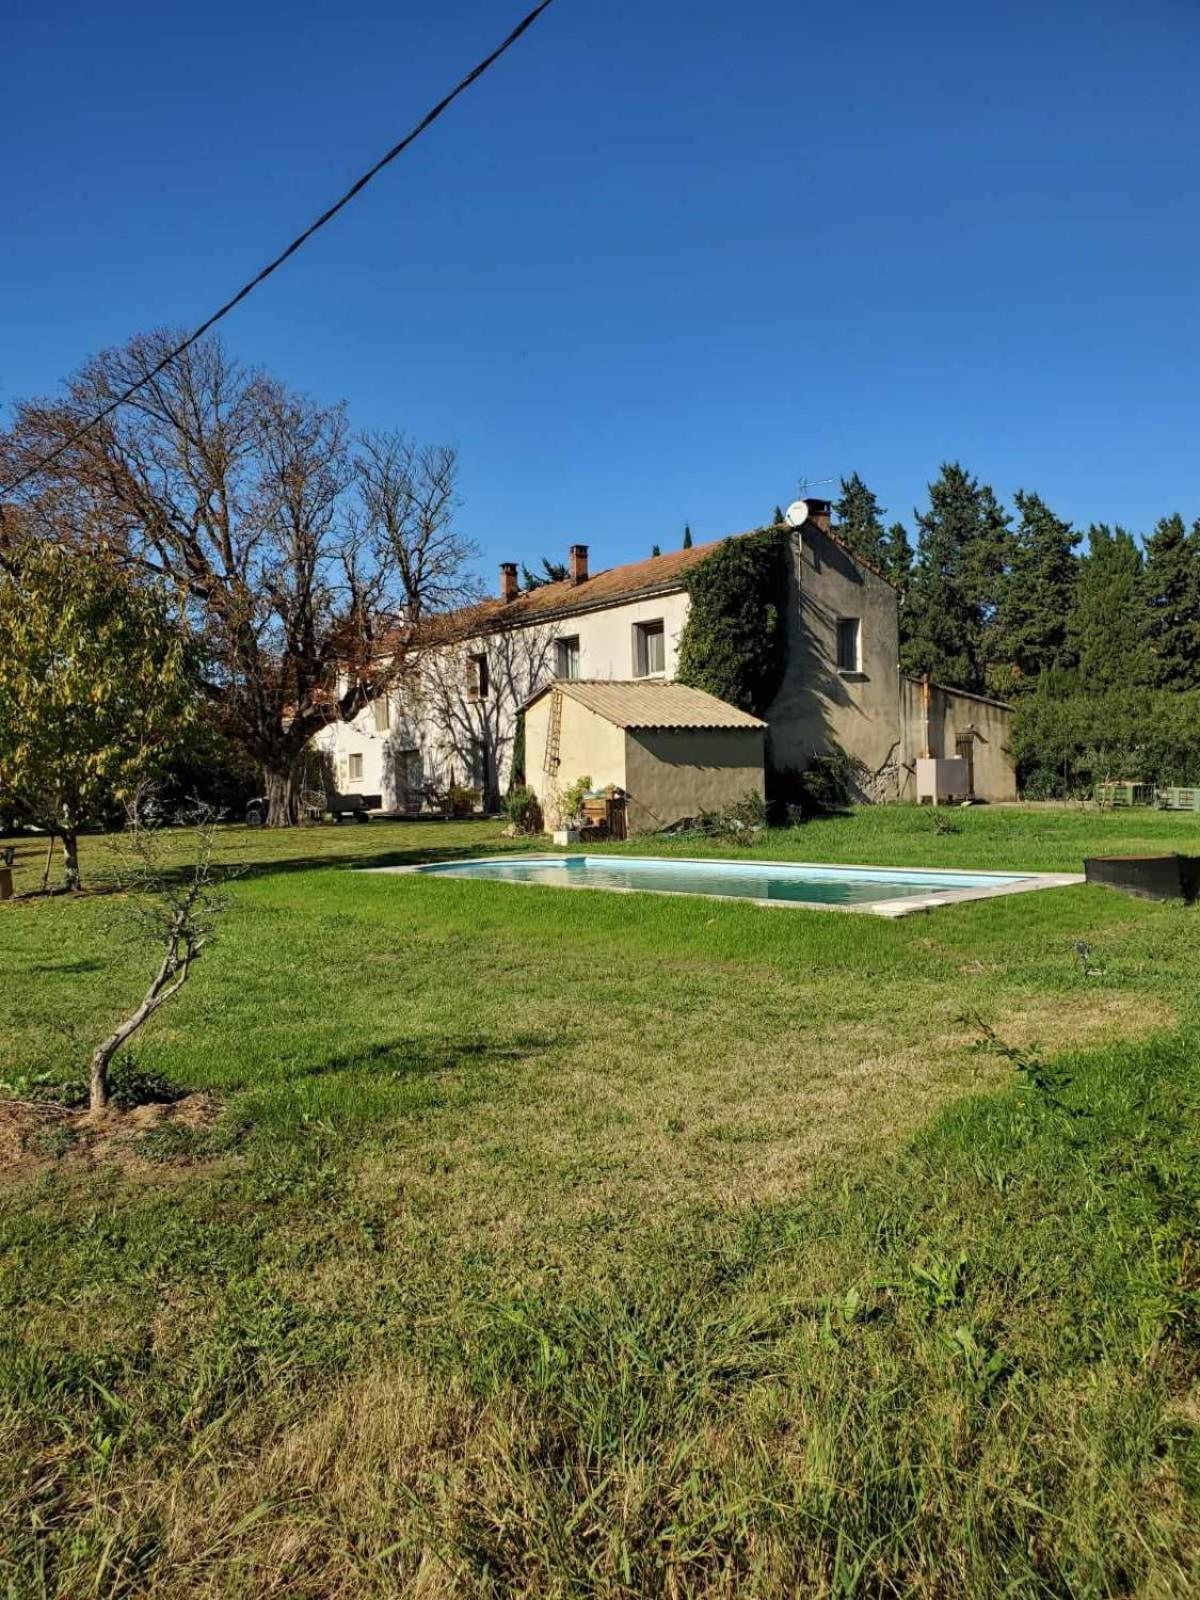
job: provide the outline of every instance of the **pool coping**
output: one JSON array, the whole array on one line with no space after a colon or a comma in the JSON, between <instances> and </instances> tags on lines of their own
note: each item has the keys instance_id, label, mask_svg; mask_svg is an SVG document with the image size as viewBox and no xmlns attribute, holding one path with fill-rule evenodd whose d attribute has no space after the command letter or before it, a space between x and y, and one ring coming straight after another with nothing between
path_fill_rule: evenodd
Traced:
<instances>
[{"instance_id":1,"label":"pool coping","mask_svg":"<svg viewBox=\"0 0 1200 1600\"><path fill-rule=\"evenodd\" d=\"M975 877L1002 880L990 885L932 891L927 895L875 900L852 904L777 900L758 897L663 889L597 885L588 882L548 884L512 879L507 882L517 887L586 890L599 893L650 894L680 898L698 898L783 910L816 910L871 914L893 919L950 905L1051 888L1074 886L1086 882L1084 874L1042 873L989 870L969 873ZM953 877L967 875L967 869L871 866L848 863L783 861L758 858L657 856L607 851L601 858L617 861L652 860L684 865L733 865L771 869L782 867L870 873L916 873ZM460 861L438 861L355 869L369 873L395 875L418 874L452 876L455 867L534 863L555 863L589 855L587 851L513 852L487 857L465 857Z\"/></svg>"}]
</instances>

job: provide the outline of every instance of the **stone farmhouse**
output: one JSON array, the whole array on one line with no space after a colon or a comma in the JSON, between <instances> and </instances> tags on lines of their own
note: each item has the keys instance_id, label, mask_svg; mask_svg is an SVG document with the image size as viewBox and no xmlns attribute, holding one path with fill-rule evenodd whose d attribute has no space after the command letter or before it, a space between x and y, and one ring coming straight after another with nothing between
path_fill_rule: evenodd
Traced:
<instances>
[{"instance_id":1,"label":"stone farmhouse","mask_svg":"<svg viewBox=\"0 0 1200 1600\"><path fill-rule=\"evenodd\" d=\"M497 595L440 619L401 690L378 700L352 723L332 723L314 742L339 792L378 794L387 813L411 813L441 805L451 785L475 791L484 807L494 806L508 786L515 759L544 800L577 774L552 770L543 735L539 751L522 752L523 709L557 681L607 684L605 703L619 724L621 693L675 680L679 643L689 613L688 577L723 541L715 541L592 573L587 545L571 546L567 578L521 591L515 562L502 563ZM1001 702L908 679L899 670L899 598L895 587L839 541L827 502L809 501L807 521L787 530L786 669L772 704L764 711L766 767L799 769L839 748L862 764L866 796L879 800L915 799L915 765L920 756L962 757L973 797L990 801L1015 798L1015 770L1006 746L1011 710ZM682 760L678 806L684 816L690 793L720 794L721 785L687 783ZM589 768L586 746L575 763L602 783L600 753ZM638 693L638 717L653 719L653 697ZM683 700L677 695L658 699L678 719ZM659 823L673 820L659 803L655 814Z\"/></svg>"}]
</instances>

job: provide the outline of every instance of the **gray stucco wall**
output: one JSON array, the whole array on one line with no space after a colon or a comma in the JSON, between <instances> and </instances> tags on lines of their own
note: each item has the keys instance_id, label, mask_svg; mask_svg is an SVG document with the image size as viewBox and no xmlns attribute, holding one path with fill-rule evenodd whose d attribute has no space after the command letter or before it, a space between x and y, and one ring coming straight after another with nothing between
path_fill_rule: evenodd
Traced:
<instances>
[{"instance_id":1,"label":"gray stucco wall","mask_svg":"<svg viewBox=\"0 0 1200 1600\"><path fill-rule=\"evenodd\" d=\"M765 717L770 725L768 754L774 766L802 768L837 745L875 771L896 760L900 747L898 597L891 585L859 565L841 547L810 523L788 541L788 661L784 680ZM841 672L837 664L837 625L840 618L860 618L861 671Z\"/></svg>"},{"instance_id":2,"label":"gray stucco wall","mask_svg":"<svg viewBox=\"0 0 1200 1600\"><path fill-rule=\"evenodd\" d=\"M752 729L686 729L626 732L625 764L629 830L633 832L655 831L687 817L731 806L752 792L761 797L764 792L764 731Z\"/></svg>"},{"instance_id":3,"label":"gray stucco wall","mask_svg":"<svg viewBox=\"0 0 1200 1600\"><path fill-rule=\"evenodd\" d=\"M930 684L929 753L934 756L956 756L958 738L971 738L975 797L983 800L1000 801L1017 799L1015 763L1009 751L1013 714L1012 708L1001 702ZM900 799L915 800L914 762L925 753L925 740L922 683L918 680L902 676L900 686L903 747Z\"/></svg>"}]
</instances>

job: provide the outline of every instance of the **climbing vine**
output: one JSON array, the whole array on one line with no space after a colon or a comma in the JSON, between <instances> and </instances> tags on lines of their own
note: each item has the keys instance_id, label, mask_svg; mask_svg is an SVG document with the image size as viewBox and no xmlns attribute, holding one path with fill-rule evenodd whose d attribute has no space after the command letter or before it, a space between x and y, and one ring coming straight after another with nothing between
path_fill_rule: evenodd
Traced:
<instances>
[{"instance_id":1,"label":"climbing vine","mask_svg":"<svg viewBox=\"0 0 1200 1600\"><path fill-rule=\"evenodd\" d=\"M691 607L680 641L677 680L708 692L754 715L763 716L782 682L787 650L785 608L787 578L786 529L770 529L725 541L690 573L686 581Z\"/></svg>"}]
</instances>

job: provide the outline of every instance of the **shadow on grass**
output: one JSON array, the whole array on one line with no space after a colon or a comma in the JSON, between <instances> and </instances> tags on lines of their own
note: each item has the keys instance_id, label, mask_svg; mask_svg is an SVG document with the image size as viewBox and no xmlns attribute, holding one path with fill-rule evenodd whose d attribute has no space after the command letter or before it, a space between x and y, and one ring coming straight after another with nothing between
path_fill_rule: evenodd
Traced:
<instances>
[{"instance_id":1,"label":"shadow on grass","mask_svg":"<svg viewBox=\"0 0 1200 1600\"><path fill-rule=\"evenodd\" d=\"M529 1056L552 1048L561 1041L550 1035L533 1033L513 1036L500 1040L479 1036L451 1036L443 1038L402 1038L378 1042L336 1055L302 1068L294 1074L294 1078L323 1078L347 1073L378 1072L394 1077L425 1077L461 1068L520 1061Z\"/></svg>"},{"instance_id":2,"label":"shadow on grass","mask_svg":"<svg viewBox=\"0 0 1200 1600\"><path fill-rule=\"evenodd\" d=\"M83 958L75 961L47 962L32 965L24 969L27 973L74 975L104 970L106 963L97 958Z\"/></svg>"},{"instance_id":3,"label":"shadow on grass","mask_svg":"<svg viewBox=\"0 0 1200 1600\"><path fill-rule=\"evenodd\" d=\"M255 878L284 873L320 870L351 870L448 861L495 854L506 848L512 849L512 841L492 841L476 845L436 846L432 844L405 849L383 849L377 852L342 856L326 854L252 862L230 862L242 878Z\"/></svg>"}]
</instances>

